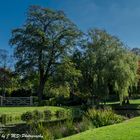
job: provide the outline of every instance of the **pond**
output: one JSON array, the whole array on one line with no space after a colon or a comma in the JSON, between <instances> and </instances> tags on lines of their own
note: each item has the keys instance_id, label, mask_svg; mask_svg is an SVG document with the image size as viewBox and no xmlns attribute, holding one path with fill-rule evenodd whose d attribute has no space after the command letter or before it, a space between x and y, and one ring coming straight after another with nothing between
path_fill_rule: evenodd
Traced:
<instances>
[{"instance_id":1,"label":"pond","mask_svg":"<svg viewBox=\"0 0 140 140\"><path fill-rule=\"evenodd\" d=\"M116 109L115 112L116 114L121 115L126 117L131 118L135 117L140 116L140 109Z\"/></svg>"}]
</instances>

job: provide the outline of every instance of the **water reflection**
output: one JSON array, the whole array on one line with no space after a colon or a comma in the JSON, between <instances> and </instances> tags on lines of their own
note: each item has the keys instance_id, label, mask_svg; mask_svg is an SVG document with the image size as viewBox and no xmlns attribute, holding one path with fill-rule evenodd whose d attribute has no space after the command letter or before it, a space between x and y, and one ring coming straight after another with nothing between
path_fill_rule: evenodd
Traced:
<instances>
[{"instance_id":1,"label":"water reflection","mask_svg":"<svg viewBox=\"0 0 140 140\"><path fill-rule=\"evenodd\" d=\"M131 118L135 117L140 116L140 110L124 109L117 109L119 110L115 110L115 114L116 113L119 115L125 116L126 117Z\"/></svg>"}]
</instances>

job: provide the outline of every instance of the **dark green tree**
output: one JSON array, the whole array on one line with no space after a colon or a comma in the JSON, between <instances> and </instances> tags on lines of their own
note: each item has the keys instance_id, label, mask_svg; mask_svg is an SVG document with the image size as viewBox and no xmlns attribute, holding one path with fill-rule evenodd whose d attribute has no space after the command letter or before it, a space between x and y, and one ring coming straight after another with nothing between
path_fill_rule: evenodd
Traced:
<instances>
[{"instance_id":1,"label":"dark green tree","mask_svg":"<svg viewBox=\"0 0 140 140\"><path fill-rule=\"evenodd\" d=\"M62 61L63 55L67 54L71 50L73 46L75 46L77 40L81 33L77 28L66 16L62 11L57 11L46 8L44 8L37 6L32 6L29 8L27 20L23 27L15 29L12 33L12 37L10 41L10 45L15 46L14 53L14 55L16 59L17 63L16 64L16 70L24 75L29 75L35 71L38 71L39 76L38 93L39 100L41 101L45 84L48 79L52 74L55 70L56 65Z\"/></svg>"}]
</instances>

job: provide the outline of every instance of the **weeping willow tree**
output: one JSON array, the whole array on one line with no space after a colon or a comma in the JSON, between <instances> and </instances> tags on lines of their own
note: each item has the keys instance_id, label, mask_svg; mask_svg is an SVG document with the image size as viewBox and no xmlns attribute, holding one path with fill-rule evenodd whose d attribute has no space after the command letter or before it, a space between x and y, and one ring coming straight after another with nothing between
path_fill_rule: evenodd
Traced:
<instances>
[{"instance_id":1,"label":"weeping willow tree","mask_svg":"<svg viewBox=\"0 0 140 140\"><path fill-rule=\"evenodd\" d=\"M113 61L114 65L113 64L112 69L110 69L112 72L112 83L114 84L114 88L119 94L120 99L120 103L125 102L126 99L128 103L129 102L129 98L128 98L130 90L135 86L137 86L138 80L137 70L138 68L138 58L132 53L127 50L122 51L124 52L120 52Z\"/></svg>"},{"instance_id":2,"label":"weeping willow tree","mask_svg":"<svg viewBox=\"0 0 140 140\"><path fill-rule=\"evenodd\" d=\"M126 48L124 46L122 42L117 38L107 33L106 31L96 29L94 30L90 30L88 34L88 44L87 44L85 56L84 61L84 68L83 77L85 77L85 84L87 84L90 93L93 97L93 95L97 97L101 100L104 99L104 100L108 97L109 93L109 86L111 85L114 91L119 94L120 100L121 105L124 99L125 100L128 95L129 90L137 83L137 57L133 54Z\"/></svg>"}]
</instances>

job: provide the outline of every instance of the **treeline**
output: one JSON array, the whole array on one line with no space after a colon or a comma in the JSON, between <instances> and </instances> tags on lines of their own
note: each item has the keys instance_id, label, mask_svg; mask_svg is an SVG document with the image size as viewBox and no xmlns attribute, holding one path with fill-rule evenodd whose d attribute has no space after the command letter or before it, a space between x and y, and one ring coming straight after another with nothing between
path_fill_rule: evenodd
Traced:
<instances>
[{"instance_id":1,"label":"treeline","mask_svg":"<svg viewBox=\"0 0 140 140\"><path fill-rule=\"evenodd\" d=\"M88 32L84 33L65 15L63 11L54 10L37 6L31 6L28 11L27 19L23 26L13 30L12 32L12 36L9 43L14 49L15 66L11 69L7 69L6 65L1 65L1 72L0 77L2 94L5 90L9 96L24 96L24 93L28 93L25 96L36 95L39 99L39 103L42 104L43 100L48 100L53 104L67 104L71 105L78 104L97 104L101 102L106 102L111 97L112 101L115 98L119 98L121 103L125 103L125 99L129 104L129 95L137 93L137 89L139 78L138 66L139 54L137 53L140 49L133 49L133 51L126 47L126 45L116 37L111 35L104 30L96 29L90 29ZM5 61L1 56L1 62Z\"/></svg>"}]
</instances>

